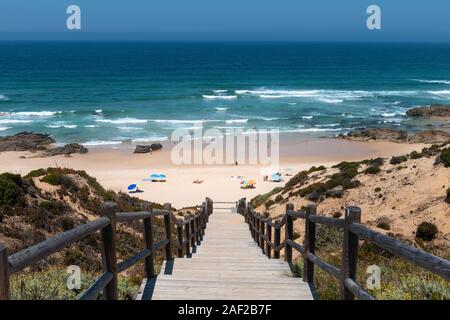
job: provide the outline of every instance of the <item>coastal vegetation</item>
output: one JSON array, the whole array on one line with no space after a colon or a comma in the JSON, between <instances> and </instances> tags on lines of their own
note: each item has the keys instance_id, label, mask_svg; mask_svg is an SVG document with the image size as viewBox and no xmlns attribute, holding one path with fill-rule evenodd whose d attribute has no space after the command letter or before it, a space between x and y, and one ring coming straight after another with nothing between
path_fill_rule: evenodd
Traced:
<instances>
[{"instance_id":1,"label":"coastal vegetation","mask_svg":"<svg viewBox=\"0 0 450 320\"><path fill-rule=\"evenodd\" d=\"M113 201L117 203L120 211L140 211L144 204L157 208L162 208L159 204L146 203L141 200L103 188L95 179L83 171L63 168L46 168L32 171L24 176L6 173L0 175L0 237L10 253L14 253L44 240L49 237L98 218L101 204L106 201ZM73 299L91 284L101 272L101 243L99 235L95 234L88 237L43 260L20 273L11 277L12 299ZM118 224L117 252L119 261L141 250L143 245L142 225L134 224ZM124 299L133 299L144 274L142 264L138 264L119 277L119 287L120 297ZM82 272L82 290L74 291L66 288L66 268L70 265L78 265ZM162 239L164 232L162 221L156 219L154 227L155 236ZM163 257L159 252L157 256L158 265L162 263Z\"/></svg>"},{"instance_id":2,"label":"coastal vegetation","mask_svg":"<svg viewBox=\"0 0 450 320\"><path fill-rule=\"evenodd\" d=\"M277 193L273 192L264 199L272 205L256 208L257 211L273 219L280 219L285 213L285 203L293 203L294 207L300 209L311 202L320 203L317 214L341 219L345 207L353 204L362 207L362 218L364 224L378 231L446 259L450 259L450 244L447 240L450 232L445 222L450 212L450 189L448 178L450 174L447 163L450 142L431 145L420 150L386 159L379 158L353 162L345 161L323 171L305 170L298 173ZM400 300L419 299L450 300L450 284L445 280L409 263L366 241L361 240L358 256L358 282L364 285L367 279L366 269L372 265L380 266L381 272L381 288L367 290L377 299L396 299ZM333 265L340 266L341 260L343 235L342 230L316 225L316 254ZM320 299L339 299L339 282L316 267L314 282ZM294 221L294 230L298 242L303 242L304 224L301 218ZM303 261L301 256L297 256L294 270L299 276L303 276Z\"/></svg>"}]
</instances>

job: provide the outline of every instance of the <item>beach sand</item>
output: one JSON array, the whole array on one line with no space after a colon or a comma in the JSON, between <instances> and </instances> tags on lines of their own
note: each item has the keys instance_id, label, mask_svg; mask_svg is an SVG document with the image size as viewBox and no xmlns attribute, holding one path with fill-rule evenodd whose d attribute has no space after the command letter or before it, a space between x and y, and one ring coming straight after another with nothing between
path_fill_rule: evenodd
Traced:
<instances>
[{"instance_id":1,"label":"beach sand","mask_svg":"<svg viewBox=\"0 0 450 320\"><path fill-rule=\"evenodd\" d=\"M264 182L260 165L174 165L171 160L170 144L166 143L163 150L154 152L150 154L133 154L134 149L130 146L120 147L103 147L91 148L88 154L83 155L77 154L70 157L61 156L49 157L41 157L29 152L4 152L0 154L0 172L8 172L26 174L34 169L52 167L66 167L85 171L96 178L104 187L117 191L126 191L128 184L139 183L143 192L134 195L139 198L158 203L170 203L177 209L200 204L206 196L216 201L235 201L241 198L245 197L249 200L259 194L265 193L285 183ZM335 139L319 138L305 139L290 135L280 138L280 172L284 172L285 168L291 168L294 174L301 170L320 165L330 166L339 162L381 157L403 154L420 149L423 145L413 144L400 144L388 142L358 142ZM142 181L154 172L161 172L167 175L167 183L157 183ZM256 181L256 188L247 190L240 189L240 180L230 178L234 176L242 176L246 179ZM193 180L203 180L203 184L194 184ZM284 179L289 180L289 176Z\"/></svg>"}]
</instances>

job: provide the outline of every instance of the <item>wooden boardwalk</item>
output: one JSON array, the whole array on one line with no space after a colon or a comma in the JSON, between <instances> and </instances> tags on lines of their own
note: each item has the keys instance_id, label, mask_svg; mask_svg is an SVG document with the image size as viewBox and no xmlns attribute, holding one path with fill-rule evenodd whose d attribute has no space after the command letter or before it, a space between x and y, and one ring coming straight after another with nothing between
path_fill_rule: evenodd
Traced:
<instances>
[{"instance_id":1,"label":"wooden boardwalk","mask_svg":"<svg viewBox=\"0 0 450 320\"><path fill-rule=\"evenodd\" d=\"M243 216L236 213L235 204L215 204L213 213L210 218L204 239L200 245L196 247L191 256L164 262L160 273L157 277L144 280L141 286L137 299L144 300L172 300L181 299L192 300L199 299L256 300L260 299L269 300L309 300L313 299L309 286L299 278L293 277L288 264L280 260L268 259L253 240Z\"/></svg>"}]
</instances>

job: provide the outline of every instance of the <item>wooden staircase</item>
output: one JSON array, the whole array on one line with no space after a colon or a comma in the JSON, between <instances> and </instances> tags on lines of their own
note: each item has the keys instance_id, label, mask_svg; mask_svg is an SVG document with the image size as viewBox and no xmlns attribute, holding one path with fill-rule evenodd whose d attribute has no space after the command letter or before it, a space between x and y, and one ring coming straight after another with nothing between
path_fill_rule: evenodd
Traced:
<instances>
[{"instance_id":1,"label":"wooden staircase","mask_svg":"<svg viewBox=\"0 0 450 320\"><path fill-rule=\"evenodd\" d=\"M213 213L210 217L204 238L201 244L195 248L190 256L164 262L160 273L157 277L144 280L141 286L137 299L168 300L184 299L188 300L203 299L219 300L223 299L232 300L309 300L313 298L309 287L301 278L293 277L289 266L285 261L268 259L253 240L243 216L236 213L235 203L219 203L214 204Z\"/></svg>"}]
</instances>

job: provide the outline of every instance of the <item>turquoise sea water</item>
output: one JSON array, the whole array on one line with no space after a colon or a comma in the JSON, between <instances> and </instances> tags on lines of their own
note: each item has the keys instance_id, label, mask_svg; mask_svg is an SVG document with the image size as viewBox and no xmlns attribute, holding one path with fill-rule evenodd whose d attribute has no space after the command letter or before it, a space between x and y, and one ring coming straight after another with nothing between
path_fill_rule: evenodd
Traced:
<instances>
[{"instance_id":1,"label":"turquoise sea water","mask_svg":"<svg viewBox=\"0 0 450 320\"><path fill-rule=\"evenodd\" d=\"M148 141L165 139L176 128L192 128L198 120L207 128L277 128L282 131L297 132L307 135L332 135L362 126L390 126L416 130L420 129L420 123L408 120L405 111L414 106L435 103L450 103L450 44L357 44L317 43L162 43L140 42L0 42L0 135L7 135L26 130L50 133L60 142L78 142L95 145L125 141Z\"/></svg>"}]
</instances>

